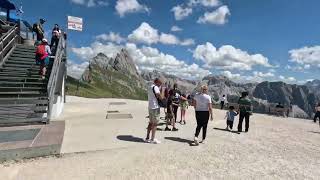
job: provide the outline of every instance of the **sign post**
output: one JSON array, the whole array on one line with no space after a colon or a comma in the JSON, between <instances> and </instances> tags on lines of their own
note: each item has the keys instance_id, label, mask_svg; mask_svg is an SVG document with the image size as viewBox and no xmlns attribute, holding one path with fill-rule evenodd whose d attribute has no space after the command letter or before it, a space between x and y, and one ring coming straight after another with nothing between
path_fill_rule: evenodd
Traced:
<instances>
[{"instance_id":1,"label":"sign post","mask_svg":"<svg viewBox=\"0 0 320 180\"><path fill-rule=\"evenodd\" d=\"M68 18L68 28L69 30L82 31L83 29L83 19L78 17L70 16L66 17Z\"/></svg>"}]
</instances>

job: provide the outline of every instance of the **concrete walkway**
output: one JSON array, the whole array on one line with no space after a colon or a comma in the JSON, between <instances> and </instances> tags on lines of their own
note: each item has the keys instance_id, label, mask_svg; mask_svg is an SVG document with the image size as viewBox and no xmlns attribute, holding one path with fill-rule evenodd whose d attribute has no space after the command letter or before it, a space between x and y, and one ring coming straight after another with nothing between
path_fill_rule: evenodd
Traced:
<instances>
[{"instance_id":1,"label":"concrete walkway","mask_svg":"<svg viewBox=\"0 0 320 180\"><path fill-rule=\"evenodd\" d=\"M257 114L252 116L250 132L238 134L224 131L225 125L224 115L226 111L214 110L214 121L209 123L207 143L196 147L189 146L189 142L193 139L196 124L192 107L187 112L187 125L178 125L179 132L169 132L159 131L156 136L163 142L158 145L147 144L140 141L145 137L147 121L147 102L117 99L89 99L74 97L68 97L64 115L55 121L65 121L65 132L62 147L63 156L32 159L18 162L10 162L0 165L0 179L18 179L29 180L55 179L59 180L86 179L199 179L319 179L320 175L320 127L310 121L297 119L281 118ZM131 114L134 118L122 119L106 119L107 111L117 111L121 114ZM158 128L164 129L165 125Z\"/></svg>"}]
</instances>

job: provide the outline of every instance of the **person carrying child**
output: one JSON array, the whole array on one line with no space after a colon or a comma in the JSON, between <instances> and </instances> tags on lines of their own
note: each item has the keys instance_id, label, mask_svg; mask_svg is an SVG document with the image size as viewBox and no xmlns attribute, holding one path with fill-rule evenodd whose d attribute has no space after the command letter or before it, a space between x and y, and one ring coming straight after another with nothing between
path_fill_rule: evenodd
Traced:
<instances>
[{"instance_id":1,"label":"person carrying child","mask_svg":"<svg viewBox=\"0 0 320 180\"><path fill-rule=\"evenodd\" d=\"M225 119L227 120L226 123L227 125L226 130L230 131L232 130L235 116L239 115L238 114L238 112L235 112L234 109L235 109L234 106L230 106L229 109L230 110L226 112L226 114Z\"/></svg>"},{"instance_id":2,"label":"person carrying child","mask_svg":"<svg viewBox=\"0 0 320 180\"><path fill-rule=\"evenodd\" d=\"M174 114L173 105L179 106L177 104L176 105L174 101L175 95L174 97L173 91L169 91L169 95L167 103L166 121L166 126L165 131L171 131L171 130L168 126L171 124L173 126L172 131L178 131L178 130L175 126L175 118Z\"/></svg>"},{"instance_id":3,"label":"person carrying child","mask_svg":"<svg viewBox=\"0 0 320 180\"><path fill-rule=\"evenodd\" d=\"M180 103L181 118L179 123L182 124L186 125L184 124L186 124L185 116L186 112L186 108L187 110L189 105L188 100L185 94L181 94L183 95L181 96L185 98L181 98Z\"/></svg>"}]
</instances>

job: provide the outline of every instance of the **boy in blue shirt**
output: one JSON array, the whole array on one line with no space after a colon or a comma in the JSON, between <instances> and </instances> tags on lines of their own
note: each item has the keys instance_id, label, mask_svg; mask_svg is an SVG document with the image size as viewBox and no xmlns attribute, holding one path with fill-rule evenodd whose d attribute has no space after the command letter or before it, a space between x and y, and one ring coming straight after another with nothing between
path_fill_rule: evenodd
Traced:
<instances>
[{"instance_id":1,"label":"boy in blue shirt","mask_svg":"<svg viewBox=\"0 0 320 180\"><path fill-rule=\"evenodd\" d=\"M226 114L225 119L227 120L226 124L227 124L226 130L230 131L231 129L232 131L235 116L239 115L238 114L238 112L235 112L234 109L235 109L234 106L230 106L229 109L230 110L226 112Z\"/></svg>"}]
</instances>

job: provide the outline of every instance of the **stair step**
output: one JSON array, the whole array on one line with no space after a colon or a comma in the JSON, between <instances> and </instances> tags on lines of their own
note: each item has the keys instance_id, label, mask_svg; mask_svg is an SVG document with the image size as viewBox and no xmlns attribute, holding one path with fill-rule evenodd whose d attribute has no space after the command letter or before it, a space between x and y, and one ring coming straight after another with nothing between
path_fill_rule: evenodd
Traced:
<instances>
[{"instance_id":1,"label":"stair step","mask_svg":"<svg viewBox=\"0 0 320 180\"><path fill-rule=\"evenodd\" d=\"M18 64L31 65L36 64L35 60L31 61L21 61L7 60L6 62L5 60L5 65L8 64Z\"/></svg>"},{"instance_id":2,"label":"stair step","mask_svg":"<svg viewBox=\"0 0 320 180\"><path fill-rule=\"evenodd\" d=\"M9 92L0 92L0 95L22 95L26 94L30 95L28 94L34 95L38 95L45 94L38 91L11 91Z\"/></svg>"},{"instance_id":3,"label":"stair step","mask_svg":"<svg viewBox=\"0 0 320 180\"><path fill-rule=\"evenodd\" d=\"M13 104L15 105L20 104L41 104L46 105L48 104L48 100L46 96L41 96L37 97L32 97L16 98L18 97L12 98L3 98L5 97L1 98L0 96L0 105Z\"/></svg>"},{"instance_id":4,"label":"stair step","mask_svg":"<svg viewBox=\"0 0 320 180\"><path fill-rule=\"evenodd\" d=\"M19 87L16 86L12 87L0 87L0 92L3 91L13 90L17 91L15 90L22 91L27 91L38 90L45 91L48 89L45 87Z\"/></svg>"},{"instance_id":5,"label":"stair step","mask_svg":"<svg viewBox=\"0 0 320 180\"><path fill-rule=\"evenodd\" d=\"M35 64L9 64L5 63L3 66L3 68L8 67L13 67L26 68L30 68L35 67L39 68L41 66L34 63Z\"/></svg>"},{"instance_id":6,"label":"stair step","mask_svg":"<svg viewBox=\"0 0 320 180\"><path fill-rule=\"evenodd\" d=\"M35 53L36 52L36 48L29 49L27 48L15 48L14 51L25 52L31 52Z\"/></svg>"},{"instance_id":7,"label":"stair step","mask_svg":"<svg viewBox=\"0 0 320 180\"><path fill-rule=\"evenodd\" d=\"M35 58L35 54L31 55L32 54L23 54L15 53L15 52L11 54L12 59L13 58L18 57L28 59Z\"/></svg>"},{"instance_id":8,"label":"stair step","mask_svg":"<svg viewBox=\"0 0 320 180\"><path fill-rule=\"evenodd\" d=\"M10 76L19 75L39 75L39 71L31 71L27 72L17 71L2 71L4 72L0 71L0 75L6 75L6 74Z\"/></svg>"},{"instance_id":9,"label":"stair step","mask_svg":"<svg viewBox=\"0 0 320 180\"><path fill-rule=\"evenodd\" d=\"M44 80L40 78L26 77L19 77L5 76L0 76L0 80L18 80L22 81L20 80L33 81L42 81Z\"/></svg>"},{"instance_id":10,"label":"stair step","mask_svg":"<svg viewBox=\"0 0 320 180\"><path fill-rule=\"evenodd\" d=\"M35 51L25 51L15 50L14 49L13 54L18 54L31 56L35 56Z\"/></svg>"},{"instance_id":11,"label":"stair step","mask_svg":"<svg viewBox=\"0 0 320 180\"><path fill-rule=\"evenodd\" d=\"M0 121L0 125L3 126L16 124L18 125L22 124L39 123L44 123L44 122L48 123L48 119L47 118L37 117L34 117L30 118L8 118L1 120Z\"/></svg>"},{"instance_id":12,"label":"stair step","mask_svg":"<svg viewBox=\"0 0 320 180\"><path fill-rule=\"evenodd\" d=\"M4 72L0 73L0 77L3 76L1 77L6 76L14 77L12 76L17 77L28 77L37 78L41 78L41 77L38 73L36 74L32 74L28 73L30 74L26 73L2 73Z\"/></svg>"},{"instance_id":13,"label":"stair step","mask_svg":"<svg viewBox=\"0 0 320 180\"><path fill-rule=\"evenodd\" d=\"M21 57L11 57L11 55L8 59L8 61L13 61L11 60L16 61L22 61L31 62L31 61L35 62L35 56L31 58L27 57L29 58Z\"/></svg>"},{"instance_id":14,"label":"stair step","mask_svg":"<svg viewBox=\"0 0 320 180\"><path fill-rule=\"evenodd\" d=\"M18 45L17 44L16 49L37 49L33 46L28 46L22 45Z\"/></svg>"}]
</instances>

